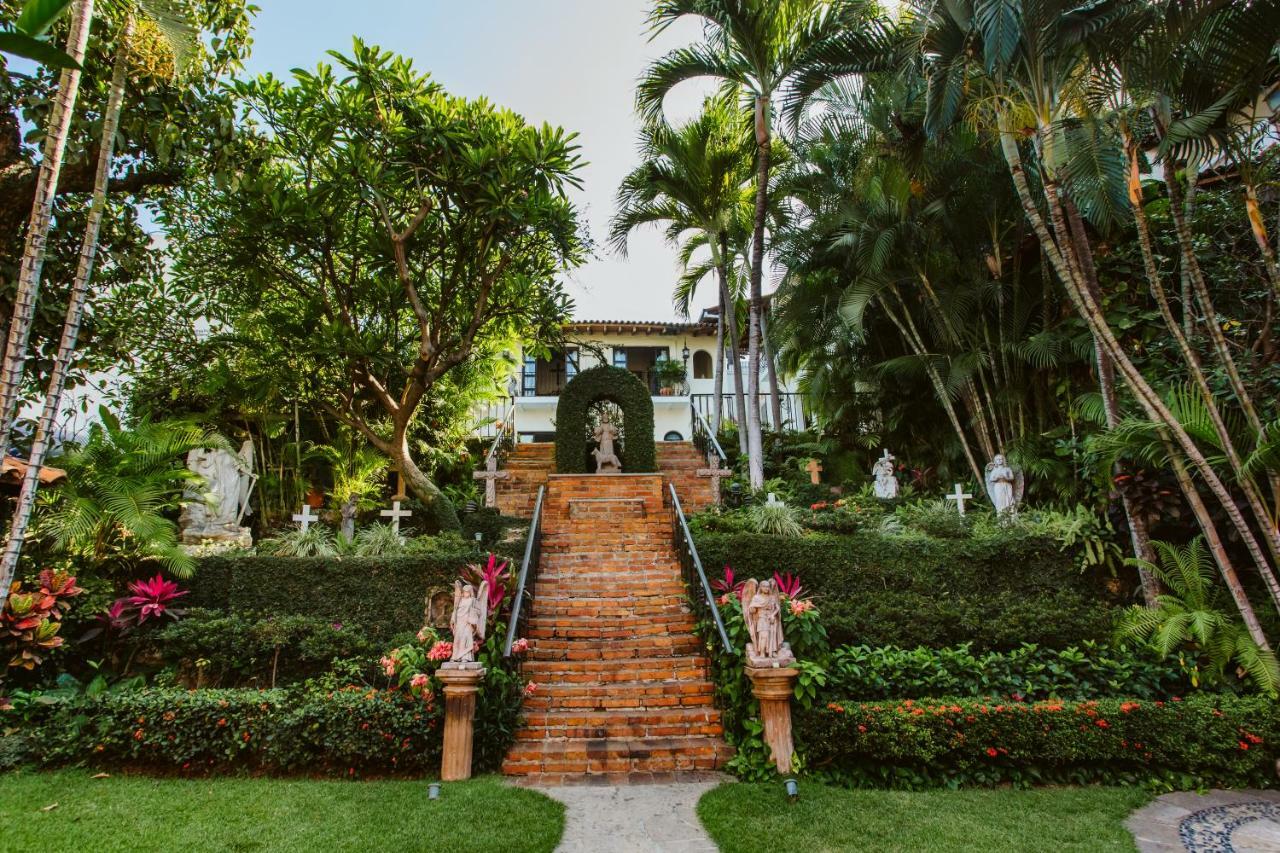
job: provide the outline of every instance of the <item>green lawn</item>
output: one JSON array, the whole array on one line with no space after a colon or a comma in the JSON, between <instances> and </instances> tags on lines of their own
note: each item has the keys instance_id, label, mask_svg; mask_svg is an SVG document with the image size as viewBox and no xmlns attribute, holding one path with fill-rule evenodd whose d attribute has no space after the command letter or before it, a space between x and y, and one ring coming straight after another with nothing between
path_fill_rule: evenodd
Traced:
<instances>
[{"instance_id":1,"label":"green lawn","mask_svg":"<svg viewBox=\"0 0 1280 853\"><path fill-rule=\"evenodd\" d=\"M552 851L562 835L564 806L535 791L510 787L495 777L443 785L440 801L428 801L426 782L355 782L225 778L202 781L119 776L95 781L85 770L50 773L22 772L0 774L0 831L5 849L53 851L306 851L312 853L335 851L374 851L463 853L470 851Z\"/></svg>"},{"instance_id":2,"label":"green lawn","mask_svg":"<svg viewBox=\"0 0 1280 853\"><path fill-rule=\"evenodd\" d=\"M831 851L1055 851L1133 851L1136 847L1122 823L1131 811L1145 804L1151 796L1141 790L1121 788L1048 788L1028 790L979 790L912 792L847 790L801 781L799 802L788 804L781 784L725 784L705 794L698 806L699 818L724 853L773 853L784 850L824 853Z\"/></svg>"}]
</instances>

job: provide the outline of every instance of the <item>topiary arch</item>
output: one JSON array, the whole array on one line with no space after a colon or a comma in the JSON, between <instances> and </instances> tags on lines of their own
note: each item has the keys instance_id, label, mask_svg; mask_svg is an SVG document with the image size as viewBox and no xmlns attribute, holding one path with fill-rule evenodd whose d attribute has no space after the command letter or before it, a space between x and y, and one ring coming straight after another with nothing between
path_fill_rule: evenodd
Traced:
<instances>
[{"instance_id":1,"label":"topiary arch","mask_svg":"<svg viewBox=\"0 0 1280 853\"><path fill-rule=\"evenodd\" d=\"M625 443L620 452L624 473L647 473L657 471L655 443L653 438L654 422L653 405L649 390L636 376L624 368L602 365L582 371L565 385L560 395L556 412L556 471L563 474L592 472L586 463L589 459L586 434L588 411L592 404L604 400L615 403L623 411Z\"/></svg>"}]
</instances>

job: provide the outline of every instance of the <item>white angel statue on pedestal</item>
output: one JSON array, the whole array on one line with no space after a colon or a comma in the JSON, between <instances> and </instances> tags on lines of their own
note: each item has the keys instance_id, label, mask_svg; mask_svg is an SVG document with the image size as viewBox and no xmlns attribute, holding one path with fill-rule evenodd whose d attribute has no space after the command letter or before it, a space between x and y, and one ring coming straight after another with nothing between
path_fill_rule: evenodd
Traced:
<instances>
[{"instance_id":1,"label":"white angel statue on pedestal","mask_svg":"<svg viewBox=\"0 0 1280 853\"><path fill-rule=\"evenodd\" d=\"M488 612L488 581L482 581L478 588L459 580L454 583L454 606L450 624L453 634L452 649L449 661L441 666L451 668L471 668L480 666L475 660L475 652L485 638Z\"/></svg>"},{"instance_id":2,"label":"white angel statue on pedestal","mask_svg":"<svg viewBox=\"0 0 1280 853\"><path fill-rule=\"evenodd\" d=\"M1021 501L1025 486L1025 479L1022 471L1009 465L1004 454L997 454L985 469L985 480L986 490L998 515L1007 516L1014 516Z\"/></svg>"}]
</instances>

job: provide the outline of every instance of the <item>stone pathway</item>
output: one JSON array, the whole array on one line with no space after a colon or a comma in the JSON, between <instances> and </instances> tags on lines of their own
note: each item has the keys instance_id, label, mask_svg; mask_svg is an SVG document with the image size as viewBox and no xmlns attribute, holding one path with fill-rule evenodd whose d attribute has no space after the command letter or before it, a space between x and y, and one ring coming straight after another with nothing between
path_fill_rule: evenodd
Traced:
<instances>
[{"instance_id":1,"label":"stone pathway","mask_svg":"<svg viewBox=\"0 0 1280 853\"><path fill-rule=\"evenodd\" d=\"M716 781L613 786L584 785L537 788L567 805L566 829L557 853L705 853L714 853L717 849L695 816L695 805L703 794L720 783Z\"/></svg>"},{"instance_id":2,"label":"stone pathway","mask_svg":"<svg viewBox=\"0 0 1280 853\"><path fill-rule=\"evenodd\" d=\"M1133 834L1140 853L1280 853L1280 791L1230 791L1214 790L1203 795L1190 792L1177 792L1160 796L1150 804L1131 815L1126 824Z\"/></svg>"}]
</instances>

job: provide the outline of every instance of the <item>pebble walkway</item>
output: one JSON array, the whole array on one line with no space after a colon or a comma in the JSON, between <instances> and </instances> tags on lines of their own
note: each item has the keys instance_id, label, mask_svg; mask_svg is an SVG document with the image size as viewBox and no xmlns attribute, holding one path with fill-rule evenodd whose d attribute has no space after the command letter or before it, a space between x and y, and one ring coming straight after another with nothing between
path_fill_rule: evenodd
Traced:
<instances>
[{"instance_id":1,"label":"pebble walkway","mask_svg":"<svg viewBox=\"0 0 1280 853\"><path fill-rule=\"evenodd\" d=\"M1129 817L1127 824L1141 853L1280 853L1280 791L1230 791L1214 790L1204 794L1177 792L1163 795Z\"/></svg>"},{"instance_id":2,"label":"pebble walkway","mask_svg":"<svg viewBox=\"0 0 1280 853\"><path fill-rule=\"evenodd\" d=\"M716 781L611 786L585 785L537 788L541 791L567 805L565 832L557 853L712 853L718 849L703 829L695 813L696 803L703 794L721 782Z\"/></svg>"}]
</instances>

